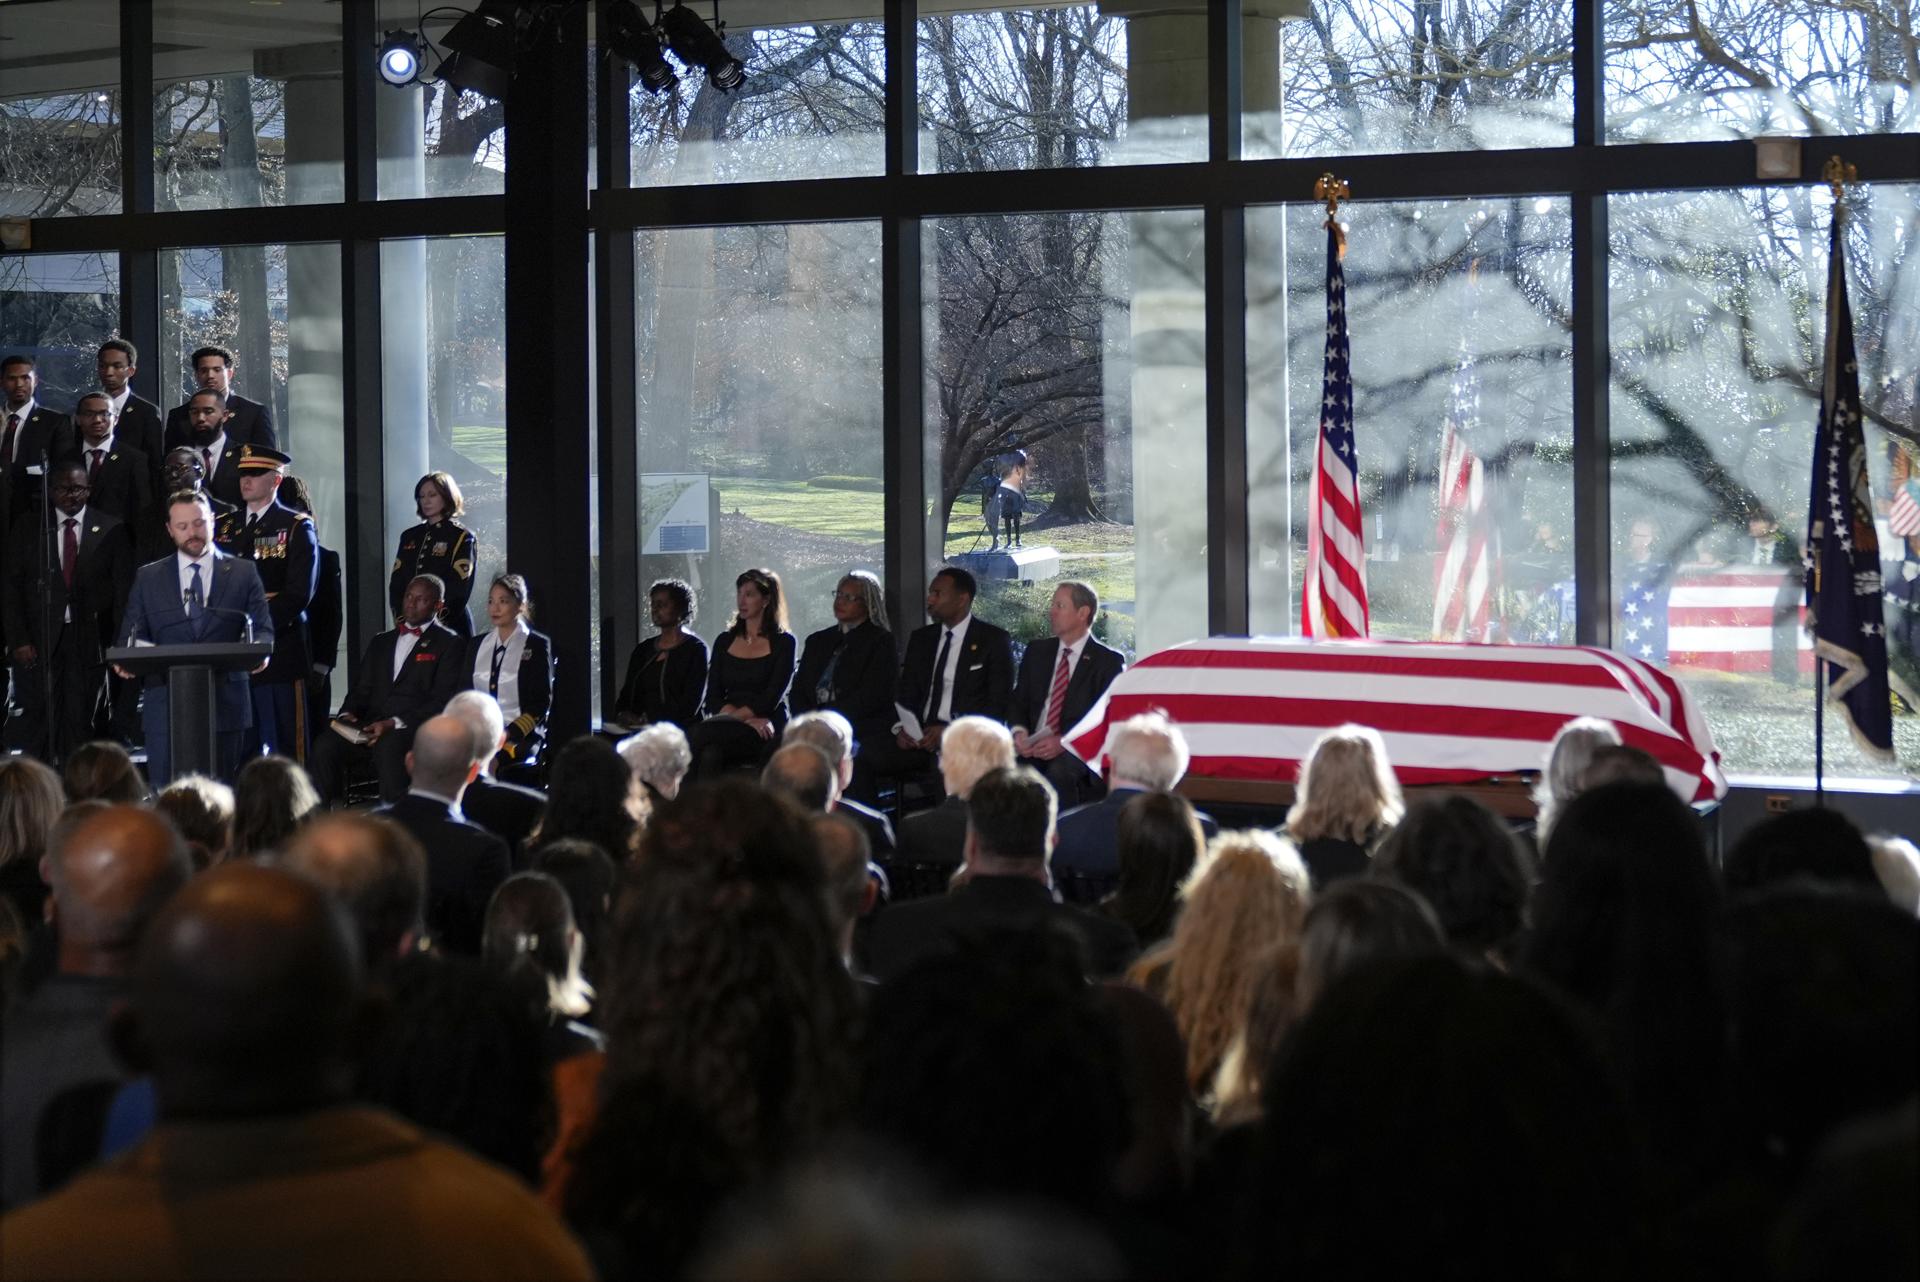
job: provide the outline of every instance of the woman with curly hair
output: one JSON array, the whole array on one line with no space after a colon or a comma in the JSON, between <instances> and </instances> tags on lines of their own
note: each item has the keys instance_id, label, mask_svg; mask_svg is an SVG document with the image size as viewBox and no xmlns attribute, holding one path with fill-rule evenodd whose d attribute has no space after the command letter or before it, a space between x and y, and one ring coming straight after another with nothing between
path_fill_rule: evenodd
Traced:
<instances>
[{"instance_id":1,"label":"woman with curly hair","mask_svg":"<svg viewBox=\"0 0 1920 1282\"><path fill-rule=\"evenodd\" d=\"M1295 799L1285 822L1285 833L1297 846L1317 889L1367 871L1371 850L1403 815L1402 794L1377 730L1350 723L1325 732L1316 739L1300 766Z\"/></svg>"},{"instance_id":2,"label":"woman with curly hair","mask_svg":"<svg viewBox=\"0 0 1920 1282\"><path fill-rule=\"evenodd\" d=\"M1186 1077L1196 1096L1208 1096L1223 1057L1247 1017L1258 964L1271 948L1297 941L1309 899L1309 877L1297 852L1286 841L1264 830L1221 833L1182 890L1184 905L1169 942L1137 962L1127 978L1161 998L1173 1015L1187 1047Z\"/></svg>"},{"instance_id":3,"label":"woman with curly hair","mask_svg":"<svg viewBox=\"0 0 1920 1282\"><path fill-rule=\"evenodd\" d=\"M608 1043L593 1119L568 1126L583 1139L558 1147L559 1161L549 1161L547 1190L594 1253L602 1276L676 1276L699 1241L712 1213L728 1196L801 1156L845 1116L853 1083L851 1040L856 995L827 921L824 872L801 814L752 783L730 780L692 787L655 815L618 907L600 1024Z\"/></svg>"}]
</instances>

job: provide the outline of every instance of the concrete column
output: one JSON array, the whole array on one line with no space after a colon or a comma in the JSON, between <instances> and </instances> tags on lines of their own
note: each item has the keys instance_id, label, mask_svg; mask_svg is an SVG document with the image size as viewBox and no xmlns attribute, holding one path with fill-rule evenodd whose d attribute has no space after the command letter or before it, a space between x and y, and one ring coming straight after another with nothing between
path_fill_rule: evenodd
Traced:
<instances>
[{"instance_id":1,"label":"concrete column","mask_svg":"<svg viewBox=\"0 0 1920 1282\"><path fill-rule=\"evenodd\" d=\"M385 543L392 546L401 532L419 520L411 491L416 479L429 470L429 404L430 368L427 269L428 241L414 239L382 242L381 251L382 382ZM376 113L377 184L382 199L420 198L426 195L424 91L418 84L398 89L381 83Z\"/></svg>"}]
</instances>

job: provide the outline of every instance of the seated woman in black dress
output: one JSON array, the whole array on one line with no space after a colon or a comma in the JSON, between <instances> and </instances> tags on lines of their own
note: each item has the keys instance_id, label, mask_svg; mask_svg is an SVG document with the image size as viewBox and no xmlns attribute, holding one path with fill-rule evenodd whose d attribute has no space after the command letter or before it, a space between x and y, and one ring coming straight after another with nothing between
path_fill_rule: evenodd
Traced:
<instances>
[{"instance_id":1,"label":"seated woman in black dress","mask_svg":"<svg viewBox=\"0 0 1920 1282\"><path fill-rule=\"evenodd\" d=\"M499 702L507 739L492 763L491 773L511 780L536 762L545 743L548 712L550 708L554 666L552 646L547 636L529 628L528 585L523 575L503 574L493 581L485 607L491 627L469 641L467 663L474 689L488 692Z\"/></svg>"},{"instance_id":2,"label":"seated woman in black dress","mask_svg":"<svg viewBox=\"0 0 1920 1282\"><path fill-rule=\"evenodd\" d=\"M632 650L625 681L614 706L617 719L631 728L669 722L687 730L697 720L707 677L708 651L704 642L687 629L695 617L696 603L692 587L680 579L664 579L649 588L650 615L658 634L642 641Z\"/></svg>"},{"instance_id":3,"label":"seated woman in black dress","mask_svg":"<svg viewBox=\"0 0 1920 1282\"><path fill-rule=\"evenodd\" d=\"M728 630L716 637L711 654L704 707L705 719L689 728L695 777L710 777L732 765L758 766L776 747L788 716L787 691L795 670L797 645L789 631L781 582L770 569L749 569L736 578L736 616Z\"/></svg>"}]
</instances>

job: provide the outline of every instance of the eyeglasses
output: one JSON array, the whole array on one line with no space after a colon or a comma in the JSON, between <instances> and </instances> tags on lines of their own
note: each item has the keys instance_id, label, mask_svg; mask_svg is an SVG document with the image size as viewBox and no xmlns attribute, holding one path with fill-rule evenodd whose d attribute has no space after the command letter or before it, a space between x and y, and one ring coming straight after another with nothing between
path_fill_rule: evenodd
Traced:
<instances>
[{"instance_id":1,"label":"eyeglasses","mask_svg":"<svg viewBox=\"0 0 1920 1282\"><path fill-rule=\"evenodd\" d=\"M858 603L864 599L864 594L856 592L836 592L834 598L835 602Z\"/></svg>"}]
</instances>

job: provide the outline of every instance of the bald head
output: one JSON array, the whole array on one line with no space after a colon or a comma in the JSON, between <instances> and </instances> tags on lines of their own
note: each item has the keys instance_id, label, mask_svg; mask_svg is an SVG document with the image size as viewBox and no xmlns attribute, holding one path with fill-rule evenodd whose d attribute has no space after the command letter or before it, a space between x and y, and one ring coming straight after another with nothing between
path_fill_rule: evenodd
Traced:
<instances>
[{"instance_id":1,"label":"bald head","mask_svg":"<svg viewBox=\"0 0 1920 1282\"><path fill-rule=\"evenodd\" d=\"M790 796L808 811L819 812L828 810L836 798L838 790L837 772L826 754L813 745L805 743L789 743L777 750L763 769L761 782L768 790Z\"/></svg>"},{"instance_id":2,"label":"bald head","mask_svg":"<svg viewBox=\"0 0 1920 1282\"><path fill-rule=\"evenodd\" d=\"M409 950L423 932L422 914L425 895L425 855L417 839L396 823L374 815L337 813L305 825L292 837L276 865L304 876L325 888L350 915L359 934L364 963L370 972L384 971Z\"/></svg>"},{"instance_id":3,"label":"bald head","mask_svg":"<svg viewBox=\"0 0 1920 1282\"><path fill-rule=\"evenodd\" d=\"M130 806L105 807L64 829L46 861L60 943L59 967L65 974L124 975L129 969L143 929L162 903L188 881L193 871L186 844L164 819L147 810Z\"/></svg>"},{"instance_id":4,"label":"bald head","mask_svg":"<svg viewBox=\"0 0 1920 1282\"><path fill-rule=\"evenodd\" d=\"M408 768L415 788L457 800L472 777L476 766L474 737L467 723L453 717L440 715L429 719L419 727L408 755Z\"/></svg>"},{"instance_id":5,"label":"bald head","mask_svg":"<svg viewBox=\"0 0 1920 1282\"><path fill-rule=\"evenodd\" d=\"M156 1077L163 1113L170 1117L299 1112L338 1099L349 1081L344 1048L361 980L358 947L344 914L318 885L285 870L237 862L209 870L186 886L159 912L141 945L134 977L133 1011L140 1043Z\"/></svg>"}]
</instances>

